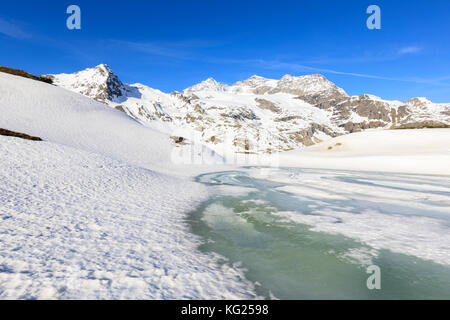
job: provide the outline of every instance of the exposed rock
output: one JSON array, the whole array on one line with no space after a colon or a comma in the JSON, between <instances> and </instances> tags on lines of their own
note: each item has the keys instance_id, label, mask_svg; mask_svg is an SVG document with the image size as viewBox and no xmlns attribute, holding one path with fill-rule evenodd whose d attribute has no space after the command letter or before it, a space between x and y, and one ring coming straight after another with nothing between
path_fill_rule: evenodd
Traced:
<instances>
[{"instance_id":1,"label":"exposed rock","mask_svg":"<svg viewBox=\"0 0 450 320\"><path fill-rule=\"evenodd\" d=\"M450 128L450 124L437 121L427 120L428 121L414 122L406 123L391 127L393 128L391 129L413 129L434 128Z\"/></svg>"},{"instance_id":2,"label":"exposed rock","mask_svg":"<svg viewBox=\"0 0 450 320\"><path fill-rule=\"evenodd\" d=\"M43 141L42 139L38 137L32 136L26 134L8 130L0 128L0 135L5 136L14 137L27 140L36 141Z\"/></svg>"},{"instance_id":3,"label":"exposed rock","mask_svg":"<svg viewBox=\"0 0 450 320\"><path fill-rule=\"evenodd\" d=\"M22 70L7 67L3 66L0 66L0 72L6 73L26 78L51 84L53 83L53 78L50 76L36 76Z\"/></svg>"},{"instance_id":4,"label":"exposed rock","mask_svg":"<svg viewBox=\"0 0 450 320\"><path fill-rule=\"evenodd\" d=\"M275 113L279 113L281 112L281 108L277 107L273 102L263 99L258 98L254 98L257 103L259 108L263 109L264 110L269 110Z\"/></svg>"},{"instance_id":5,"label":"exposed rock","mask_svg":"<svg viewBox=\"0 0 450 320\"><path fill-rule=\"evenodd\" d=\"M191 143L186 138L179 136L172 136L170 137L174 142L175 143L179 145L186 145Z\"/></svg>"},{"instance_id":6,"label":"exposed rock","mask_svg":"<svg viewBox=\"0 0 450 320\"><path fill-rule=\"evenodd\" d=\"M154 121L158 123L157 128L165 128L166 132L175 128L179 128L188 133L199 137L202 142L213 148L230 148L236 152L247 153L275 152L295 149L310 145L344 134L370 129L408 128L413 127L444 127L450 125L450 104L435 104L424 98L414 98L407 102L387 101L372 95L348 96L346 92L321 75L293 76L287 75L279 80L269 79L257 76L238 82L231 86L218 82L211 78L180 92L175 91L169 94L139 84L131 85L124 84L105 64L70 75L53 75L55 84L105 103L127 114L145 125L153 126ZM178 145L186 142L185 138L174 135L173 141Z\"/></svg>"},{"instance_id":7,"label":"exposed rock","mask_svg":"<svg viewBox=\"0 0 450 320\"><path fill-rule=\"evenodd\" d=\"M124 113L126 113L126 111L125 111L123 106L122 105L118 105L114 107L116 108L115 109Z\"/></svg>"}]
</instances>

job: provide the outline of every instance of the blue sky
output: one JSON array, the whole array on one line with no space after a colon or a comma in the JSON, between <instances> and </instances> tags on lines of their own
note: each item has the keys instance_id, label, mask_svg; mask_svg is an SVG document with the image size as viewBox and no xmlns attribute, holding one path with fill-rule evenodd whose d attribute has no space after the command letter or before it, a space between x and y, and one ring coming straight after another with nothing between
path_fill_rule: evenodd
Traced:
<instances>
[{"instance_id":1,"label":"blue sky","mask_svg":"<svg viewBox=\"0 0 450 320\"><path fill-rule=\"evenodd\" d=\"M23 69L35 74L73 72L102 63L108 63L124 82L133 83L139 82L167 92L184 89L209 77L230 84L247 78L255 74L270 78L279 78L286 74L298 75L321 73L351 94L371 93L387 99L407 100L416 96L425 96L436 102L450 102L450 1L354 0L337 1L309 0L276 1L254 0L227 1L176 0L83 1L40 0L36 1L3 1L0 10L0 64ZM68 30L66 26L66 8L72 4L80 5L82 13L82 30ZM381 9L382 30L368 30L366 7L376 3Z\"/></svg>"}]
</instances>

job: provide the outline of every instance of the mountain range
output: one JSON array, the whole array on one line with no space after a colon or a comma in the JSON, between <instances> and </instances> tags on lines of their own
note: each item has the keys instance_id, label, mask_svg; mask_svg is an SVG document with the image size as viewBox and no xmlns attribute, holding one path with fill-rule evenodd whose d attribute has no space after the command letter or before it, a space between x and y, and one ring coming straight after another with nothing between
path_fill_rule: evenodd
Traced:
<instances>
[{"instance_id":1,"label":"mountain range","mask_svg":"<svg viewBox=\"0 0 450 320\"><path fill-rule=\"evenodd\" d=\"M319 74L300 76L286 75L279 80L269 79L257 76L236 83L230 86L210 78L180 92L165 93L142 84L125 84L119 78L107 65L102 65L71 74L44 75L56 85L91 98L127 114L144 125L170 135L176 144L188 144L192 142L199 142L220 153L229 150L238 153L269 153L299 149L345 134L372 129L398 129L436 127L450 127L450 103L436 104L425 98L414 98L406 102L384 100L373 95L350 96L342 89Z\"/></svg>"}]
</instances>

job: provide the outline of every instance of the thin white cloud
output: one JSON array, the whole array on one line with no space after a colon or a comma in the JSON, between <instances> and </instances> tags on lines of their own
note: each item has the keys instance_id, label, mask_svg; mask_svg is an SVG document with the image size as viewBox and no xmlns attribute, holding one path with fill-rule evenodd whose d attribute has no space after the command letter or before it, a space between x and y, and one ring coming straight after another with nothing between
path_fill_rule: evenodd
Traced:
<instances>
[{"instance_id":1,"label":"thin white cloud","mask_svg":"<svg viewBox=\"0 0 450 320\"><path fill-rule=\"evenodd\" d=\"M416 54L423 51L423 48L419 46L412 46L397 47L392 47L379 51L374 52L372 51L362 53L362 54L350 56L324 56L316 58L304 60L304 63L310 64L329 65L348 64L382 62L393 61L401 59L406 55L412 54Z\"/></svg>"},{"instance_id":2,"label":"thin white cloud","mask_svg":"<svg viewBox=\"0 0 450 320\"><path fill-rule=\"evenodd\" d=\"M0 33L8 36L11 37L19 39L29 38L32 36L23 30L17 25L13 23L7 21L1 18L0 19Z\"/></svg>"},{"instance_id":3,"label":"thin white cloud","mask_svg":"<svg viewBox=\"0 0 450 320\"><path fill-rule=\"evenodd\" d=\"M410 46L402 48L401 48L398 53L401 55L410 54L418 53L418 52L422 51L422 48L415 46Z\"/></svg>"},{"instance_id":4,"label":"thin white cloud","mask_svg":"<svg viewBox=\"0 0 450 320\"><path fill-rule=\"evenodd\" d=\"M168 57L177 58L181 58L185 55L180 53L180 52L171 48L154 43L144 43L127 41L115 40L114 39L113 43L127 48L131 50L136 51L142 52L150 55L154 55Z\"/></svg>"},{"instance_id":5,"label":"thin white cloud","mask_svg":"<svg viewBox=\"0 0 450 320\"><path fill-rule=\"evenodd\" d=\"M428 84L445 87L450 87L450 83L444 81L448 80L448 78L429 79L417 77L389 77L370 74L347 72L324 68L318 68L296 63L284 62L259 59L249 59L245 60L223 60L222 63L235 63L248 65L251 64L261 68L279 70L285 70L288 72L313 72L327 74L333 74L356 77L363 78L391 81L409 82L411 83ZM221 62L217 61L215 62L219 63Z\"/></svg>"},{"instance_id":6,"label":"thin white cloud","mask_svg":"<svg viewBox=\"0 0 450 320\"><path fill-rule=\"evenodd\" d=\"M112 45L117 45L128 48L128 49L141 52L146 53L150 55L154 55L172 58L183 59L193 59L195 55L194 53L199 49L209 48L216 47L221 45L221 43L214 41L192 40L187 40L168 42L138 42L119 40L111 40Z\"/></svg>"}]
</instances>

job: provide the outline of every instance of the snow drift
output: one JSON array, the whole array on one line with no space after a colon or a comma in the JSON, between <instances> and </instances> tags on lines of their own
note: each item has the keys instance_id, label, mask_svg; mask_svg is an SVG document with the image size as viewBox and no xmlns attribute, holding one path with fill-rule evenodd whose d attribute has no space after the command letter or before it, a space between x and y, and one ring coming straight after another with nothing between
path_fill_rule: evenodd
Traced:
<instances>
[{"instance_id":1,"label":"snow drift","mask_svg":"<svg viewBox=\"0 0 450 320\"><path fill-rule=\"evenodd\" d=\"M191 175L192 166L177 166L172 163L174 146L169 136L144 127L124 114L76 93L47 84L7 74L0 73L0 128L41 137L45 142L28 141L13 137L0 136L0 299L233 299L254 297L252 284L242 280L242 273L237 269L218 265L216 257L198 252L199 239L190 234L185 222L186 214L208 197L206 187L183 178L176 178L158 171ZM206 154L214 158L215 154L206 150Z\"/></svg>"},{"instance_id":2,"label":"snow drift","mask_svg":"<svg viewBox=\"0 0 450 320\"><path fill-rule=\"evenodd\" d=\"M398 130L368 131L341 136L307 148L303 151L293 151L280 154L278 159L280 166L287 167L319 168L334 169L406 173L423 174L450 175L450 129L413 129L411 130Z\"/></svg>"}]
</instances>

